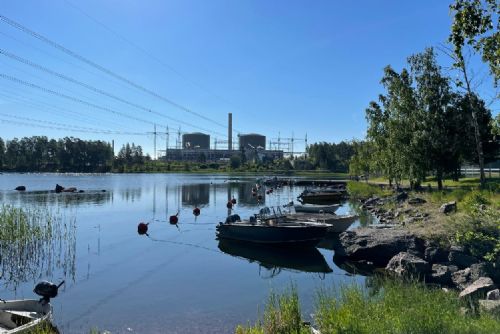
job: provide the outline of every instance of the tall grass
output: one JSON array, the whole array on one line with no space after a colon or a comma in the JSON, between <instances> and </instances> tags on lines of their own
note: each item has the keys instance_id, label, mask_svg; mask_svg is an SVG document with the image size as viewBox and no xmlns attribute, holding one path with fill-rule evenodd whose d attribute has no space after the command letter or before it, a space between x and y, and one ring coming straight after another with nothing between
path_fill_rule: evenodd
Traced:
<instances>
[{"instance_id":1,"label":"tall grass","mask_svg":"<svg viewBox=\"0 0 500 334\"><path fill-rule=\"evenodd\" d=\"M21 208L3 204L0 208L0 270L2 283L7 286L15 287L21 283L43 276L50 276L56 268L63 269L64 273L74 274L75 231L75 222L73 218L68 220L43 208Z\"/></svg>"},{"instance_id":2,"label":"tall grass","mask_svg":"<svg viewBox=\"0 0 500 334\"><path fill-rule=\"evenodd\" d=\"M464 315L456 293L430 288L418 283L409 283L384 281L379 289L370 291L365 290L359 286L342 287L338 290L322 290L318 292L315 321L322 334L338 334L342 333L357 334L389 333L394 334L411 334L454 333L460 334L473 333L500 333L500 321L491 315L483 314L474 316ZM266 318L270 317L269 312L289 312L289 307L274 307L269 311L269 305L264 318L264 325L259 324L253 327L246 328L239 326L236 330L236 334L284 333L265 326ZM292 324L301 323L296 320L299 313L299 307L292 308L296 313L294 317L272 315L273 319L278 318L290 321L288 325L282 323L281 328L293 328L288 333L308 333L307 327L293 327ZM295 304L296 295L291 294L279 297L288 303Z\"/></svg>"}]
</instances>

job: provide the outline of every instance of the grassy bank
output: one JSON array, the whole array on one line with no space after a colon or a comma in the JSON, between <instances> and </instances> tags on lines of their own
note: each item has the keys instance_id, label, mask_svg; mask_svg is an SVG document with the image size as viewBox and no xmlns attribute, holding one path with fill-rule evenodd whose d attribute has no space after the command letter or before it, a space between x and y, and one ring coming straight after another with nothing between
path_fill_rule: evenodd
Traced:
<instances>
[{"instance_id":1,"label":"grassy bank","mask_svg":"<svg viewBox=\"0 0 500 334\"><path fill-rule=\"evenodd\" d=\"M462 308L466 305L461 304L455 292L445 292L439 289L433 289L417 283L406 284L398 281L394 282L385 281L382 285L367 291L358 286L343 287L337 290L322 290L317 294L315 316L316 328L320 330L322 334L333 334L344 333L361 334L386 333L401 334L412 333L416 334L443 333L500 333L500 320L488 314L465 315ZM235 334L294 333L310 333L310 329L300 321L301 317L299 300L296 291L292 289L280 295L271 294L264 315L258 323L252 326L238 326Z\"/></svg>"}]
</instances>

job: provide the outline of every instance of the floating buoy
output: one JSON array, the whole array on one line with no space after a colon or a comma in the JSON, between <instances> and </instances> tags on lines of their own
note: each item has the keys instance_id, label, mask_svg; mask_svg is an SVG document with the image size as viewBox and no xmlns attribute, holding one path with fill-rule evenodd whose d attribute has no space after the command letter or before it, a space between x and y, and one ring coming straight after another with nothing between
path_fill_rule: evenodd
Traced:
<instances>
[{"instance_id":1,"label":"floating buoy","mask_svg":"<svg viewBox=\"0 0 500 334\"><path fill-rule=\"evenodd\" d=\"M257 197L257 198L259 201L262 200L262 195L259 194Z\"/></svg>"},{"instance_id":2,"label":"floating buoy","mask_svg":"<svg viewBox=\"0 0 500 334\"><path fill-rule=\"evenodd\" d=\"M141 235L147 235L148 227L149 223L140 222L138 225L138 234Z\"/></svg>"},{"instance_id":3,"label":"floating buoy","mask_svg":"<svg viewBox=\"0 0 500 334\"><path fill-rule=\"evenodd\" d=\"M252 192L252 196L255 197L257 195L256 192Z\"/></svg>"},{"instance_id":4,"label":"floating buoy","mask_svg":"<svg viewBox=\"0 0 500 334\"><path fill-rule=\"evenodd\" d=\"M254 187L253 189L252 187L252 192L256 192L257 190L258 189Z\"/></svg>"},{"instance_id":5,"label":"floating buoy","mask_svg":"<svg viewBox=\"0 0 500 334\"><path fill-rule=\"evenodd\" d=\"M270 194L270 190L267 190L266 193L267 194L269 195Z\"/></svg>"},{"instance_id":6,"label":"floating buoy","mask_svg":"<svg viewBox=\"0 0 500 334\"><path fill-rule=\"evenodd\" d=\"M178 216L179 212L175 215L173 215L169 217L169 223L173 225L176 225L178 222Z\"/></svg>"},{"instance_id":7,"label":"floating buoy","mask_svg":"<svg viewBox=\"0 0 500 334\"><path fill-rule=\"evenodd\" d=\"M196 217L200 215L201 212L199 208L197 207L196 206L193 210L194 217L195 215Z\"/></svg>"},{"instance_id":8,"label":"floating buoy","mask_svg":"<svg viewBox=\"0 0 500 334\"><path fill-rule=\"evenodd\" d=\"M226 206L228 209L232 209L233 205L232 201L228 201L226 205Z\"/></svg>"},{"instance_id":9,"label":"floating buoy","mask_svg":"<svg viewBox=\"0 0 500 334\"><path fill-rule=\"evenodd\" d=\"M272 193L273 192L273 188L270 188L269 192Z\"/></svg>"},{"instance_id":10,"label":"floating buoy","mask_svg":"<svg viewBox=\"0 0 500 334\"><path fill-rule=\"evenodd\" d=\"M233 205L237 203L237 200L233 197L231 200L231 202Z\"/></svg>"}]
</instances>

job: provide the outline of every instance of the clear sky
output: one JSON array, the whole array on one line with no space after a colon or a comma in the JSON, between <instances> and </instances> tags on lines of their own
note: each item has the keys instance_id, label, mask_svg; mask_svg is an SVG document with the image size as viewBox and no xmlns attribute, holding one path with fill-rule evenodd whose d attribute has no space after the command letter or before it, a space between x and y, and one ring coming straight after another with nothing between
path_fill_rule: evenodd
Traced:
<instances>
[{"instance_id":1,"label":"clear sky","mask_svg":"<svg viewBox=\"0 0 500 334\"><path fill-rule=\"evenodd\" d=\"M205 132L211 134L211 141L227 139L227 113L232 112L234 130L241 133L261 133L269 139L296 136L295 151L303 150L305 133L310 143L321 141L334 142L364 138L366 127L364 109L383 91L379 82L385 65L390 64L399 71L409 55L446 41L450 28L449 1L439 0L324 1L162 0L1 0L0 15L48 39L47 43L0 20L0 135L3 139L44 134L52 139L72 136L87 139L115 140L115 151L126 141L142 145L146 152L153 153L153 125L163 133L167 125L171 132ZM82 61L82 57L112 73L114 77ZM165 149L165 136L158 136L158 149ZM49 43L56 43L80 58L73 57ZM176 134L170 134L170 146L175 145ZM97 130L113 131L113 134L93 133Z\"/></svg>"}]
</instances>

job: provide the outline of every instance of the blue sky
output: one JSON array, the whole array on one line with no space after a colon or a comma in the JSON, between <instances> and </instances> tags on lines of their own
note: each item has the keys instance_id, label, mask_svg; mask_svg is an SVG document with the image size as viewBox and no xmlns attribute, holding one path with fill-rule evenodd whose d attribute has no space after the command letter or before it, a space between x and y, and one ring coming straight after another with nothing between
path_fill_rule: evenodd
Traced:
<instances>
[{"instance_id":1,"label":"blue sky","mask_svg":"<svg viewBox=\"0 0 500 334\"><path fill-rule=\"evenodd\" d=\"M241 133L257 132L266 135L268 139L296 136L295 151L303 150L305 133L310 143L321 141L333 142L363 138L366 130L364 110L383 91L379 82L385 65L401 69L409 55L446 41L451 23L447 1L426 0L414 1L281 1L185 0L180 1L146 0L142 1L120 0L2 0L0 14L128 80L192 111L188 112L116 79L5 23L0 20L0 44L2 50L124 100L127 104L57 77L0 54L0 73L57 92L59 96L0 77L0 129L0 137L5 139L35 135L45 135L52 138L71 136L87 139L115 140L116 150L127 141L142 145L151 155L153 151L153 122L158 124L157 131L165 132L165 126L172 130L209 132L212 141L227 139L227 112L232 112L234 128ZM61 94L83 100L99 108L61 97ZM158 136L157 148L165 149L165 137ZM96 130L117 131L113 134L91 133ZM176 134L170 134L170 146L175 145ZM27 124L36 124L52 128L32 127ZM493 89L486 85L486 95Z\"/></svg>"}]
</instances>

